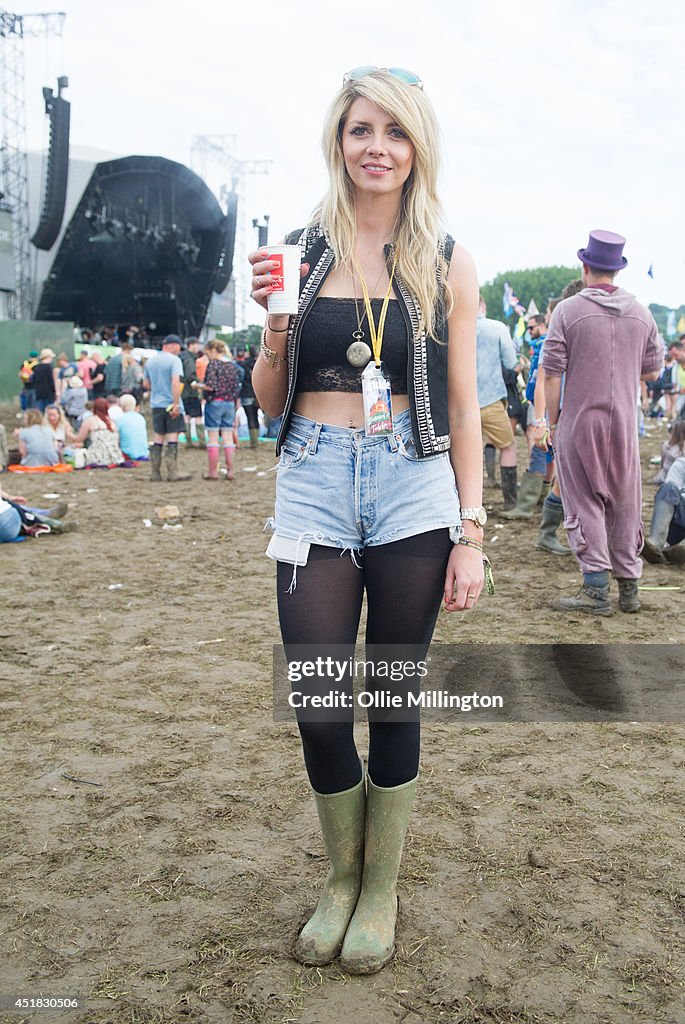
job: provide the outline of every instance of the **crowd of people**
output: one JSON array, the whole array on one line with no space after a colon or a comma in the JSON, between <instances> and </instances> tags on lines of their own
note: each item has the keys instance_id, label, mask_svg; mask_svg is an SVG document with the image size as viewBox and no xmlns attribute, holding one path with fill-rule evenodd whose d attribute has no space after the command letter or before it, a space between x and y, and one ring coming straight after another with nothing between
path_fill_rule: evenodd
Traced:
<instances>
[{"instance_id":1,"label":"crowd of people","mask_svg":"<svg viewBox=\"0 0 685 1024\"><path fill-rule=\"evenodd\" d=\"M239 345L233 355L224 342L215 338L204 345L194 336L184 342L176 335L168 335L162 344L161 352L153 350L141 357L129 339L121 341L118 352L105 359L99 349L84 347L76 359L48 348L31 352L18 369L21 383L20 403L25 416L23 426L15 432L22 465L27 467L50 466L67 460L79 468L86 466L109 466L150 459L153 479L160 479L161 446L167 444L167 462L176 464L178 436L183 433L185 442L208 449L208 479L217 480L220 442L224 452L228 479L233 479L233 451L237 441L236 415L242 405L249 432L250 446L256 448L263 426L250 381L254 360L248 346ZM153 446L148 446L143 409L149 404L153 432ZM178 477L177 469L170 467L170 479Z\"/></svg>"}]
</instances>

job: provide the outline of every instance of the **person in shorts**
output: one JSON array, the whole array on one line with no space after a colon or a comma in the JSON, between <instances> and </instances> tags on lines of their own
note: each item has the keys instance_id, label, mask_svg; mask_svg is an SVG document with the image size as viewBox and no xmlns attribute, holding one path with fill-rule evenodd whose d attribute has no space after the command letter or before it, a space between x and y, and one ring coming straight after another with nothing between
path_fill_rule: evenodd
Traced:
<instances>
[{"instance_id":1,"label":"person in shorts","mask_svg":"<svg viewBox=\"0 0 685 1024\"><path fill-rule=\"evenodd\" d=\"M183 373L184 381L182 393L182 399L184 408L186 445L190 446L196 442L201 447L206 447L204 428L201 394L195 385L198 380L196 365L197 360L202 350L201 341L196 337L189 337L186 341L186 348L182 351L180 356L183 366Z\"/></svg>"},{"instance_id":2,"label":"person in shorts","mask_svg":"<svg viewBox=\"0 0 685 1024\"><path fill-rule=\"evenodd\" d=\"M515 441L507 408L507 390L503 371L512 370L516 363L516 351L510 334L505 324L487 317L487 308L482 294L479 299L479 309L477 321L477 379L482 433L484 437L486 467L489 479L494 481L494 457L497 450L500 454L500 470L504 509L514 508L517 498L517 455Z\"/></svg>"},{"instance_id":3,"label":"person in shorts","mask_svg":"<svg viewBox=\"0 0 685 1024\"><path fill-rule=\"evenodd\" d=\"M161 351L154 354L146 361L144 371L144 386L150 393L150 403L153 427L153 444L150 450L151 473L150 479L156 482L161 481L161 470L164 447L166 443L165 463L168 481L175 481L189 478L178 474L178 436L185 426L183 405L181 397L183 374L183 368L179 355L182 345L180 337L171 333L165 337Z\"/></svg>"},{"instance_id":4,"label":"person in shorts","mask_svg":"<svg viewBox=\"0 0 685 1024\"><path fill-rule=\"evenodd\" d=\"M276 448L279 456L273 535L268 552L275 560L279 621L286 654L301 644L354 655L364 593L367 597L366 645L372 668L399 644L418 658L426 654L443 598L446 611L473 610L484 584L481 432L476 380L477 275L470 255L443 231L437 194L438 130L435 115L418 77L408 70L365 68L348 73L329 111L324 130L324 150L330 177L328 192L306 227L286 236L286 244L299 244L302 255L299 310L295 315L267 315L261 350L252 372L254 392L265 414L282 419ZM318 907L296 942L293 955L304 964L326 964L340 956L341 967L351 974L378 972L393 957L397 911L396 882L418 774L420 730L418 714L384 722L369 712L368 776L357 753L352 709L339 716L297 714L306 765L331 866ZM268 295L280 282L266 245L250 255L253 299L266 310ZM420 690L420 678L408 669L396 691L401 700ZM331 680L322 672L306 681L316 697L330 693ZM353 682L351 670L335 686L349 700ZM366 684L375 702L379 693L371 672Z\"/></svg>"},{"instance_id":5,"label":"person in shorts","mask_svg":"<svg viewBox=\"0 0 685 1024\"><path fill-rule=\"evenodd\" d=\"M234 480L233 458L235 446L234 433L235 416L243 378L243 373L234 360L229 358L227 346L219 338L206 343L205 350L208 360L204 383L200 384L205 397L205 425L207 436L208 470L203 478L207 480L219 480L218 470L220 442L223 447L226 466L226 475L228 480Z\"/></svg>"}]
</instances>

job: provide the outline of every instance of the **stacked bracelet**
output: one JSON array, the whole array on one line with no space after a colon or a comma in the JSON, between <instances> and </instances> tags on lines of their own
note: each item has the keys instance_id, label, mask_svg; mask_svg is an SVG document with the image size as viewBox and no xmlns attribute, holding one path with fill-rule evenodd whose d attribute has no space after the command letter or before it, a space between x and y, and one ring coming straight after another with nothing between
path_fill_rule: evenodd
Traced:
<instances>
[{"instance_id":1,"label":"stacked bracelet","mask_svg":"<svg viewBox=\"0 0 685 1024\"><path fill-rule=\"evenodd\" d=\"M274 350L268 347L262 339L260 350L261 355L271 369L275 371L279 371L283 362L283 358Z\"/></svg>"},{"instance_id":2,"label":"stacked bracelet","mask_svg":"<svg viewBox=\"0 0 685 1024\"><path fill-rule=\"evenodd\" d=\"M490 596L495 594L494 578L491 565L488 556L483 553L483 543L474 538L461 534L455 543L474 548L482 555L485 585L486 591Z\"/></svg>"},{"instance_id":3,"label":"stacked bracelet","mask_svg":"<svg viewBox=\"0 0 685 1024\"><path fill-rule=\"evenodd\" d=\"M475 538L468 537L462 533L457 540L457 544L473 547L481 553L483 552L483 542Z\"/></svg>"}]
</instances>

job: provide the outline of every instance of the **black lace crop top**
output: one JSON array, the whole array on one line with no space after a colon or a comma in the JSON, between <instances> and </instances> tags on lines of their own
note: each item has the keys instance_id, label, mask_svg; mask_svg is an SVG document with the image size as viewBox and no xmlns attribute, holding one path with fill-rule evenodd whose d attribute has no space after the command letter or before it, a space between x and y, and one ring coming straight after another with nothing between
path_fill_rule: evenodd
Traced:
<instances>
[{"instance_id":1,"label":"black lace crop top","mask_svg":"<svg viewBox=\"0 0 685 1024\"><path fill-rule=\"evenodd\" d=\"M352 336L358 325L354 298L319 297L313 304L303 324L300 341L297 388L298 392L361 392L361 375L364 368L354 367L347 361L346 352L355 339ZM388 305L384 333L381 358L390 377L392 394L407 395L407 369L408 347L406 326L397 300L391 299ZM375 322L379 320L383 299L371 299ZM365 342L372 348L368 322L365 317L362 324ZM363 316L364 302L358 300L359 313Z\"/></svg>"}]
</instances>

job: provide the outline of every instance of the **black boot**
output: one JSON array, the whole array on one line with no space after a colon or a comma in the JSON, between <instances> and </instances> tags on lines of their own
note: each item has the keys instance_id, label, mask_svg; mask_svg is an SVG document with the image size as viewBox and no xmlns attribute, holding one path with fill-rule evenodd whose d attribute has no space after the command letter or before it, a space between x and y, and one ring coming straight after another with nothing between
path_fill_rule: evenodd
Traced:
<instances>
[{"instance_id":1,"label":"black boot","mask_svg":"<svg viewBox=\"0 0 685 1024\"><path fill-rule=\"evenodd\" d=\"M631 613L638 612L641 606L638 594L638 580L633 578L617 578L619 590L619 607L624 612Z\"/></svg>"},{"instance_id":2,"label":"black boot","mask_svg":"<svg viewBox=\"0 0 685 1024\"><path fill-rule=\"evenodd\" d=\"M485 487L490 488L497 487L496 470L496 462L497 450L492 444L486 444L484 450L484 457L486 472L486 476Z\"/></svg>"},{"instance_id":3,"label":"black boot","mask_svg":"<svg viewBox=\"0 0 685 1024\"><path fill-rule=\"evenodd\" d=\"M531 519L537 504L543 484L543 478L537 474L527 471L524 475L514 508L504 511L500 515L507 519Z\"/></svg>"},{"instance_id":4,"label":"black boot","mask_svg":"<svg viewBox=\"0 0 685 1024\"><path fill-rule=\"evenodd\" d=\"M503 510L508 511L516 507L518 496L517 471L517 467L504 467L500 467L502 493L503 497Z\"/></svg>"},{"instance_id":5,"label":"black boot","mask_svg":"<svg viewBox=\"0 0 685 1024\"><path fill-rule=\"evenodd\" d=\"M150 479L153 482L161 482L161 467L163 447L163 444L154 443L150 449L150 468L151 466Z\"/></svg>"}]
</instances>

